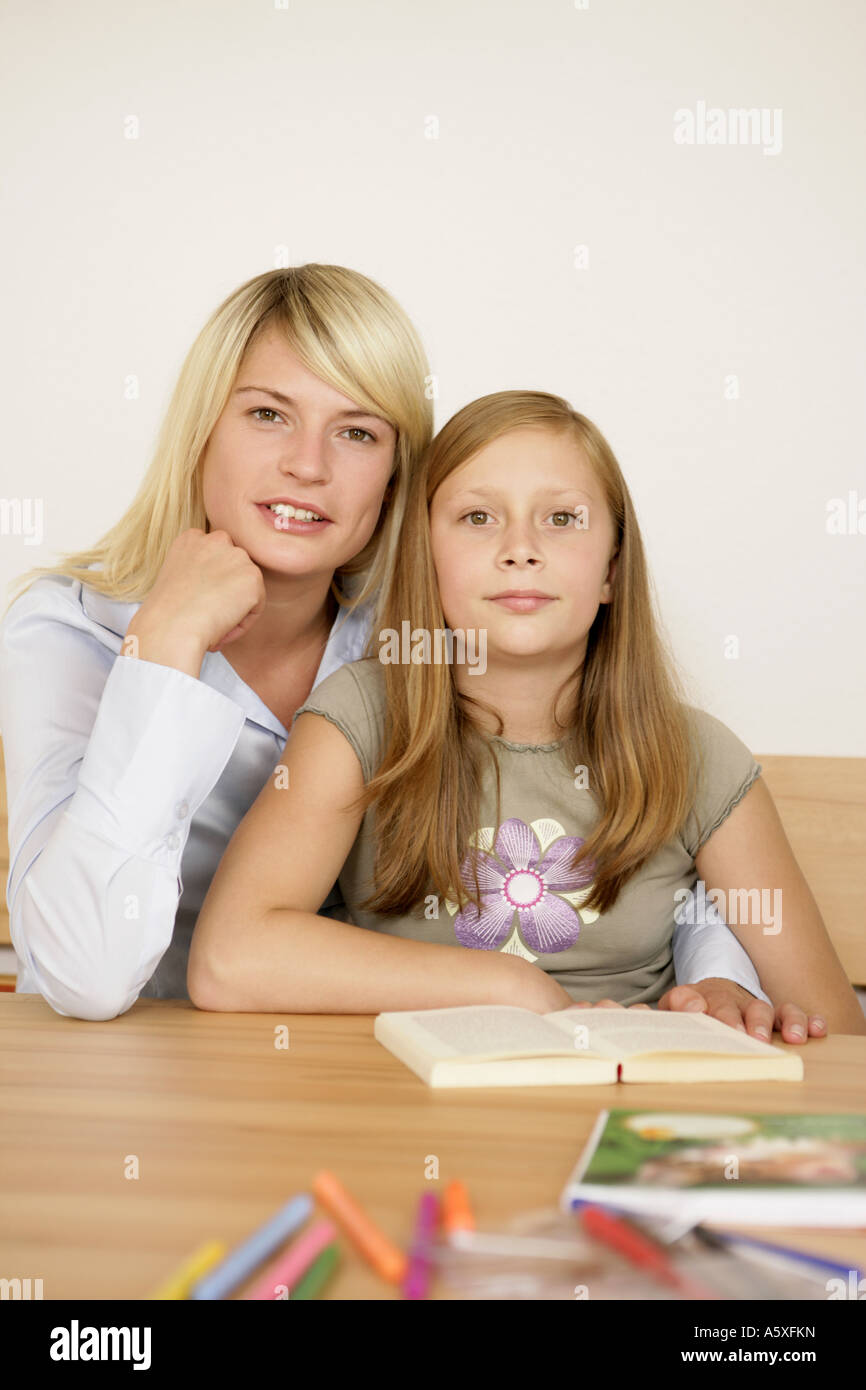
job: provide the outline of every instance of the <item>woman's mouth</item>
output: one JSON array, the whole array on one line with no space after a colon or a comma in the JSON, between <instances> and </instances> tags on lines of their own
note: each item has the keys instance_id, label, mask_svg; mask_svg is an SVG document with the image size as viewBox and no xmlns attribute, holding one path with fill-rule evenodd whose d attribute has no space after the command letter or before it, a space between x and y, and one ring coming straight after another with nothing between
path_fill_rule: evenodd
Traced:
<instances>
[{"instance_id":1,"label":"woman's mouth","mask_svg":"<svg viewBox=\"0 0 866 1390\"><path fill-rule=\"evenodd\" d=\"M288 504L275 504L259 503L255 506L272 530L297 534L309 534L324 530L332 522L328 519L319 517L312 509L301 509Z\"/></svg>"}]
</instances>

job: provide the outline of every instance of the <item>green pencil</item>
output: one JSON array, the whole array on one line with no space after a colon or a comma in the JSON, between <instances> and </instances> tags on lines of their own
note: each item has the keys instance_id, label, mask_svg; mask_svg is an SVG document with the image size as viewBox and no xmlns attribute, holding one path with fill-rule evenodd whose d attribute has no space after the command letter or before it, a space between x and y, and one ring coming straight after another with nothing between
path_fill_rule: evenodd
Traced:
<instances>
[{"instance_id":1,"label":"green pencil","mask_svg":"<svg viewBox=\"0 0 866 1390\"><path fill-rule=\"evenodd\" d=\"M310 1268L294 1289L289 1291L289 1300L310 1300L316 1298L338 1265L340 1253L339 1246L335 1241L323 1249Z\"/></svg>"}]
</instances>

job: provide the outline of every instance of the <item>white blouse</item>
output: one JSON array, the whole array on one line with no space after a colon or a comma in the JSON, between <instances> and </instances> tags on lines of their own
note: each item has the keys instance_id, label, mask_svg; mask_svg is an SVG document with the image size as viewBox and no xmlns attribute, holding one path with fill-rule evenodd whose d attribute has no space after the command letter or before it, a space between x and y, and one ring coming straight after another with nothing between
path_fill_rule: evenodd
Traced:
<instances>
[{"instance_id":1,"label":"white blouse","mask_svg":"<svg viewBox=\"0 0 866 1390\"><path fill-rule=\"evenodd\" d=\"M12 604L0 625L0 726L5 752L9 815L10 870L7 885L10 932L18 960L17 992L41 994L59 1015L107 1020L128 1010L139 996L187 998L186 973L191 933L213 875L232 834L279 761L289 732L220 653L206 652L198 679L171 667L120 655L122 640L139 604L112 600L74 579L43 575ZM672 942L677 979L682 984L713 976L728 977L766 1000L747 954L726 925L677 925ZM371 603L349 615L338 613L312 687L344 663L361 659L372 619ZM319 912L337 916L343 901L336 884Z\"/></svg>"}]
</instances>

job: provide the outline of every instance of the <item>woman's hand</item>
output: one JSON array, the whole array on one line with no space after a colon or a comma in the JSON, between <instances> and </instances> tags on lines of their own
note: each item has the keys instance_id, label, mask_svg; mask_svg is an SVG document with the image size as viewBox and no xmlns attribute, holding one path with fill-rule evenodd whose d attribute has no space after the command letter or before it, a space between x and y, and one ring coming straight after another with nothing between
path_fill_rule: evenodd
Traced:
<instances>
[{"instance_id":1,"label":"woman's hand","mask_svg":"<svg viewBox=\"0 0 866 1390\"><path fill-rule=\"evenodd\" d=\"M782 1033L782 1041L793 1044L806 1042L809 1037L826 1037L828 1032L826 1021L818 1015L808 1015L795 1003L784 1003L777 1008L755 997L743 987L725 978L709 978L694 984L675 986L659 1000L658 1008L676 1011L703 1012L762 1041L768 1041L775 1027Z\"/></svg>"},{"instance_id":2,"label":"woman's hand","mask_svg":"<svg viewBox=\"0 0 866 1390\"><path fill-rule=\"evenodd\" d=\"M130 622L126 637L137 639L128 654L182 669L198 677L205 651L215 651L244 634L255 622L265 607L265 587L262 572L242 547L235 546L227 532L218 530L208 533L192 527L174 539L153 587Z\"/></svg>"}]
</instances>

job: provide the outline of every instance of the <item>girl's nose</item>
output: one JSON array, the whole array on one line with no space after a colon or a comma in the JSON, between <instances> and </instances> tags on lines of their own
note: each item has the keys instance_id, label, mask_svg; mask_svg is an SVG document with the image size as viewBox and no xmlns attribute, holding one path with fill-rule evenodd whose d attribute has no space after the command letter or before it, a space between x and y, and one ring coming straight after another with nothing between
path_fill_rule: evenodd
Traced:
<instances>
[{"instance_id":1,"label":"girl's nose","mask_svg":"<svg viewBox=\"0 0 866 1390\"><path fill-rule=\"evenodd\" d=\"M500 557L501 561L534 564L539 562L540 556L538 547L528 528L515 527L503 536Z\"/></svg>"}]
</instances>

